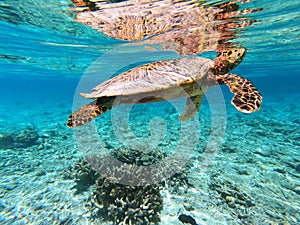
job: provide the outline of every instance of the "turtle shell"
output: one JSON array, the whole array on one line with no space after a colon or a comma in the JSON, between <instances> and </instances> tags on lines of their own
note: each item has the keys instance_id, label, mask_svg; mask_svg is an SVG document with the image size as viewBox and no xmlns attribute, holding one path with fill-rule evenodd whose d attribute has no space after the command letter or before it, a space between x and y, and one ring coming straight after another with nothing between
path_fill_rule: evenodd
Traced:
<instances>
[{"instance_id":1,"label":"turtle shell","mask_svg":"<svg viewBox=\"0 0 300 225\"><path fill-rule=\"evenodd\" d=\"M200 80L206 76L210 68L213 66L214 62L209 59L197 57L191 58L183 58L179 59L155 62L136 67L106 81L95 87L90 94L81 93L82 96L86 98L97 98L107 96L124 96L155 92L170 89L173 87L177 87L181 85L187 84L187 85Z\"/></svg>"}]
</instances>

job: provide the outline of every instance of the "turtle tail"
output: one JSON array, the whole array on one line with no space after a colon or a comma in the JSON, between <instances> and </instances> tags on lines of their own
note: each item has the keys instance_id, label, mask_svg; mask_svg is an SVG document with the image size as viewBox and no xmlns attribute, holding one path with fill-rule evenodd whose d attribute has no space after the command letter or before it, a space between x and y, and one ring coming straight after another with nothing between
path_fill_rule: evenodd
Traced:
<instances>
[{"instance_id":1,"label":"turtle tail","mask_svg":"<svg viewBox=\"0 0 300 225\"><path fill-rule=\"evenodd\" d=\"M251 81L245 78L239 76L235 74L227 74L225 75L218 75L217 74L216 79L219 84L226 84L234 95L234 96L231 102L235 107L238 110L244 113L249 113L254 112L260 109L262 100L262 96L261 95L257 89L252 83Z\"/></svg>"},{"instance_id":2,"label":"turtle tail","mask_svg":"<svg viewBox=\"0 0 300 225\"><path fill-rule=\"evenodd\" d=\"M108 111L113 107L113 103L114 97L102 97L90 103L85 105L75 112L70 115L66 124L67 127L72 128L78 127L88 123L90 122L98 116Z\"/></svg>"}]
</instances>

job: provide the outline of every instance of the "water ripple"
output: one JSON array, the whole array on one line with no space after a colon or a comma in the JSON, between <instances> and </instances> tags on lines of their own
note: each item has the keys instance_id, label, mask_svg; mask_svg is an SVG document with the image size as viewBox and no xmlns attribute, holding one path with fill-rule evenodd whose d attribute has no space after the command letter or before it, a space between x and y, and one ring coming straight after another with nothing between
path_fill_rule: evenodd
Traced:
<instances>
[{"instance_id":1,"label":"water ripple","mask_svg":"<svg viewBox=\"0 0 300 225\"><path fill-rule=\"evenodd\" d=\"M0 64L2 68L6 68L6 72L14 74L14 66L28 66L43 69L55 70L67 74L78 75L69 71L83 72L96 58L122 44L125 42L107 37L96 30L74 21L75 15L71 1L59 0L42 1L32 0L27 0L13 1L5 0L0 2ZM291 0L283 1L278 1L259 0L240 5L243 8L263 8L263 11L248 16L249 19L260 20L260 23L256 23L249 27L241 28L238 38L233 41L240 43L249 49L248 54L240 67L255 70L257 71L252 76L261 76L266 75L271 68L284 68L288 70L299 70L300 60L300 28L299 24L300 12L300 2ZM127 46L128 51L135 51L146 50L138 46L131 48ZM205 5L219 4L227 1L207 1Z\"/></svg>"}]
</instances>

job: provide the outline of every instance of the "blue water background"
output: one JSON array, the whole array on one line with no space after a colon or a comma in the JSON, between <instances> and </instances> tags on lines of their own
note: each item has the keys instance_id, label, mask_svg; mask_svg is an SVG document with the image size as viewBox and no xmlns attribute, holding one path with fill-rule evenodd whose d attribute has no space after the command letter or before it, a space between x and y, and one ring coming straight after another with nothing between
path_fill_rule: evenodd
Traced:
<instances>
[{"instance_id":1,"label":"blue water background","mask_svg":"<svg viewBox=\"0 0 300 225\"><path fill-rule=\"evenodd\" d=\"M64 125L71 111L78 83L92 63L115 48L122 46L125 42L120 41L109 38L88 27L73 21L74 13L70 12L71 3L67 1L53 1L17 1L0 1L1 16L0 25L0 132L11 132L24 129L28 126L33 126L41 133L56 125L63 129L67 129ZM248 115L237 112L230 102L232 95L226 87L222 87L228 113L232 113L245 120L259 121L263 114L266 119L272 119L286 123L285 119L289 118L299 125L299 116L300 98L300 2L292 0L278 1L261 0L249 3L246 7L264 7L263 11L250 15L254 18L262 21L242 30L240 38L234 41L241 43L249 49L245 59L234 71L236 73L251 80L260 91L264 98L261 111ZM275 146L277 141L257 135L257 144L253 149L260 145ZM106 68L111 65L102 65L99 76L106 75ZM299 145L292 146L291 152L298 150ZM167 53L161 53L161 59L168 58ZM15 10L11 10L7 5L16 5ZM204 99L203 108L207 107L208 102ZM235 130L226 130L228 135ZM148 105L142 111L146 114ZM232 126L228 117L228 127ZM298 139L293 141L299 143L299 134ZM135 50L133 46L129 51ZM70 135L69 129L66 134Z\"/></svg>"}]
</instances>

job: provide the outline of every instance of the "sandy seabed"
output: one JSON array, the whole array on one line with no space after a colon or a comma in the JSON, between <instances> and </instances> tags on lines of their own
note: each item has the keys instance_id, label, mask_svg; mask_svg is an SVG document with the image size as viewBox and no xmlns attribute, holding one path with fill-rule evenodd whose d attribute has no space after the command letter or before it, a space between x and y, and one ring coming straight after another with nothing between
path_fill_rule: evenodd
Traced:
<instances>
[{"instance_id":1,"label":"sandy seabed","mask_svg":"<svg viewBox=\"0 0 300 225\"><path fill-rule=\"evenodd\" d=\"M199 142L186 166L184 182L171 186L166 182L159 187L162 198L162 207L159 213L160 220L159 224L184 224L177 218L181 215L190 216L198 224L300 224L300 118L299 96L277 96L276 100L264 99L263 107L259 112L249 115L238 112L229 104L227 105L226 130L222 142L222 147L208 166L203 167L201 162L210 132L210 113L207 105L203 105L199 114L200 122ZM0 108L1 122L6 127L1 127L0 146L1 155L0 180L0 224L114 224L91 209L91 197L95 192L96 184L86 184L85 188L78 190L76 175L66 178L65 173L83 158L82 150L78 149L73 130L66 128L64 124L70 111L70 106L63 103L59 104L42 103L38 106L21 102L17 105L23 109L20 113L13 112L13 108L4 105ZM138 107L131 113L136 120L133 125L134 134L141 137L149 135L149 115L161 116L167 123L165 139L155 147L172 155L172 146L176 146L178 134L177 110L170 110L168 105L153 104ZM97 119L98 132L107 149L113 151L118 147L119 143L114 136L109 113ZM190 137L184 137L188 141L192 141Z\"/></svg>"}]
</instances>

